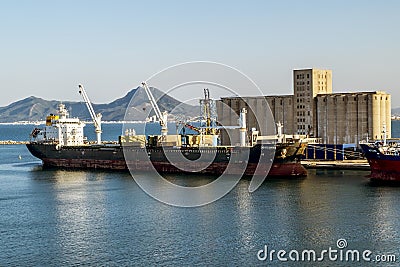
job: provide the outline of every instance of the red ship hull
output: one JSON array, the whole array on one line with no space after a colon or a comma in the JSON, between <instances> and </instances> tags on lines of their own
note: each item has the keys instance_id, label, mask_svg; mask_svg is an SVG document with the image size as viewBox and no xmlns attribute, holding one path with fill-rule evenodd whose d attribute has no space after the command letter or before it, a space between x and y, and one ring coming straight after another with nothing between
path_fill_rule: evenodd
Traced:
<instances>
[{"instance_id":1,"label":"red ship hull","mask_svg":"<svg viewBox=\"0 0 400 267\"><path fill-rule=\"evenodd\" d=\"M378 146L371 144L361 144L361 149L362 147L364 153L368 160L371 170L370 178L372 181L391 182L400 182L400 156L397 154L386 154L382 153L382 152Z\"/></svg>"},{"instance_id":2,"label":"red ship hull","mask_svg":"<svg viewBox=\"0 0 400 267\"><path fill-rule=\"evenodd\" d=\"M215 159L204 165L203 161L172 161L174 164L169 161L161 148L151 148L147 149L143 148L131 147L127 148L129 152L126 159L123 153L122 147L118 145L114 146L91 146L63 147L59 151L55 145L37 144L34 143L26 145L32 154L41 159L44 167L53 167L71 169L97 169L141 171L150 171L155 169L159 173L195 173L216 175L227 174L284 177L292 177L307 176L307 170L300 164L300 158L305 148L305 144L292 145L280 145L275 148L270 145L262 147L257 146L250 149L250 153L248 158L241 158L241 148L204 148L205 155L212 151L216 152ZM168 151L174 151L173 155L179 155L182 153L190 157L194 158L200 155L198 151L192 148L184 149L169 148ZM261 160L260 156L270 153L276 153L272 163L266 159Z\"/></svg>"},{"instance_id":3,"label":"red ship hull","mask_svg":"<svg viewBox=\"0 0 400 267\"><path fill-rule=\"evenodd\" d=\"M105 160L83 159L55 159L43 158L43 167L50 167L78 169L108 169L125 171L129 169L125 161L117 160ZM253 164L249 164L244 172L244 175L256 175L276 177L300 177L307 176L307 171L300 162L295 162L291 163L273 163L269 170L267 165ZM152 166L151 167L149 162L136 162L128 163L132 171L149 171L154 167L158 172L173 173L181 173L182 171L178 168L170 164L163 162L151 162ZM227 165L219 163L213 163L199 173L210 173L220 175L225 171ZM231 172L228 174L239 174L243 173L242 169L238 168L230 168Z\"/></svg>"},{"instance_id":4,"label":"red ship hull","mask_svg":"<svg viewBox=\"0 0 400 267\"><path fill-rule=\"evenodd\" d=\"M383 181L400 182L400 162L395 162L392 160L386 160L368 159L371 168L371 172L370 176L371 180L378 181Z\"/></svg>"}]
</instances>

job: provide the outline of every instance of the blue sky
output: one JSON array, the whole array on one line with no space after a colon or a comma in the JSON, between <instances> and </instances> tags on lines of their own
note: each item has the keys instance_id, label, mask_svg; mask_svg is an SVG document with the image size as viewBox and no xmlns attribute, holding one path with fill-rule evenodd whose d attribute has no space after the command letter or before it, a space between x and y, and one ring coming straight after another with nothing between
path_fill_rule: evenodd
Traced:
<instances>
[{"instance_id":1,"label":"blue sky","mask_svg":"<svg viewBox=\"0 0 400 267\"><path fill-rule=\"evenodd\" d=\"M105 103L122 96L153 74L169 66L187 61L202 60L220 62L237 68L252 78L265 94L290 94L292 90L292 70L300 68L323 68L333 70L333 92L384 90L392 94L392 107L400 107L400 75L397 66L400 61L400 1L394 1L83 1L0 1L0 16L1 90L0 107L32 95L47 99L68 100L81 100L76 88L78 83L83 83L94 103ZM246 88L239 92L246 96Z\"/></svg>"}]
</instances>

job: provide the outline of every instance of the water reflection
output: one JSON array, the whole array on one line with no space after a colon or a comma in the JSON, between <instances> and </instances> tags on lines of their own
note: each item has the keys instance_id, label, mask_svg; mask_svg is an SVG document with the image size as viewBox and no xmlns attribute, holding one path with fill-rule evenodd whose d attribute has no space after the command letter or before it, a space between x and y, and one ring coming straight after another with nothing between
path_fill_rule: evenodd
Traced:
<instances>
[{"instance_id":1,"label":"water reflection","mask_svg":"<svg viewBox=\"0 0 400 267\"><path fill-rule=\"evenodd\" d=\"M59 252L63 257L66 262L83 262L89 259L91 254L99 248L105 245L107 241L104 232L107 223L106 208L106 200L105 193L107 189L104 185L105 173L99 172L68 171L58 170L47 170L38 172L36 171L32 172L35 180L39 182L42 187L45 183L49 192L47 202L51 205L52 217L55 225L49 225L49 229L53 228L55 233L53 237Z\"/></svg>"},{"instance_id":2,"label":"water reflection","mask_svg":"<svg viewBox=\"0 0 400 267\"><path fill-rule=\"evenodd\" d=\"M370 211L370 215L372 227L371 233L377 241L384 242L393 238L394 234L400 229L400 224L398 218L400 211L398 204L398 196L392 193L398 189L391 187L371 187L371 194L369 197L375 199L371 202Z\"/></svg>"},{"instance_id":3,"label":"water reflection","mask_svg":"<svg viewBox=\"0 0 400 267\"><path fill-rule=\"evenodd\" d=\"M234 213L237 214L237 225L238 229L237 234L239 239L242 246L240 249L248 251L251 251L256 243L256 239L258 234L256 227L257 222L255 217L251 215L255 213L254 209L257 203L254 203L253 194L248 191L250 180L242 180L244 181L238 184L236 189L231 193L234 194L234 203L235 209Z\"/></svg>"},{"instance_id":4,"label":"water reflection","mask_svg":"<svg viewBox=\"0 0 400 267\"><path fill-rule=\"evenodd\" d=\"M28 251L46 249L50 259L56 258L58 265L88 264L103 265L120 263L124 265L225 265L257 265L256 253L266 243L273 249L325 249L336 244L337 239L344 238L348 241L350 248L367 249L391 252L400 245L399 222L400 207L397 188L368 186L365 172L339 171L311 171L306 179L273 180L267 179L259 189L252 193L248 192L249 180L243 180L228 194L216 202L197 208L180 208L168 206L153 199L141 191L129 174L106 172L91 172L46 170L30 172L29 184L33 193L31 202L26 201L30 211L29 220L38 221L35 233L39 232L36 246L25 246ZM175 175L166 178L172 182L185 186L198 186L211 181L214 177ZM41 260L42 265L48 265L53 262ZM40 225L45 220L45 226Z\"/></svg>"}]
</instances>

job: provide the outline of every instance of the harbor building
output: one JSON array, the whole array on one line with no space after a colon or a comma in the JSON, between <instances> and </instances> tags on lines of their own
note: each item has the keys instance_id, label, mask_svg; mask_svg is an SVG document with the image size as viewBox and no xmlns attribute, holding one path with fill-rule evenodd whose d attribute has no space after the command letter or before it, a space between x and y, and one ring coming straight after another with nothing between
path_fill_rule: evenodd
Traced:
<instances>
[{"instance_id":1,"label":"harbor building","mask_svg":"<svg viewBox=\"0 0 400 267\"><path fill-rule=\"evenodd\" d=\"M275 134L275 126L273 123L274 119L273 115L268 110L268 106L264 96L258 96L254 97L230 97L222 98L216 102L217 115L219 124L225 127L221 132L220 136L222 145L231 145L229 144L237 145L239 141L239 135L237 130L228 128L231 126L237 126L240 112L244 107L247 111L246 118L247 129L250 130L253 128L257 129L259 135L264 136L270 136ZM280 114L284 114L283 109L280 109ZM291 115L287 117L291 117Z\"/></svg>"},{"instance_id":2,"label":"harbor building","mask_svg":"<svg viewBox=\"0 0 400 267\"><path fill-rule=\"evenodd\" d=\"M357 144L363 140L380 140L384 137L382 132L386 132L386 138L391 138L391 96L383 91L340 93L332 93L332 71L316 69L299 69L293 71L293 95L262 96L256 97L223 97L217 104L218 119L225 125L236 125L237 123L231 115L228 119L224 114L228 114L227 106L238 115L242 107L248 109L248 129L255 128L259 130L261 135L267 135L271 134L266 127L266 122L257 122L254 112L258 112L261 117L269 113L262 110L262 106L267 100L275 121L283 123L283 133L291 135L303 135L308 137L319 138L323 144ZM249 104L254 107L248 108Z\"/></svg>"},{"instance_id":3,"label":"harbor building","mask_svg":"<svg viewBox=\"0 0 400 267\"><path fill-rule=\"evenodd\" d=\"M297 109L297 104L295 100L293 95L281 95L279 96L267 96L265 97L268 103L274 118L276 122L281 122L283 126L283 133L293 134L297 132L295 127L297 127L295 123L298 119L294 115L294 110Z\"/></svg>"},{"instance_id":4,"label":"harbor building","mask_svg":"<svg viewBox=\"0 0 400 267\"><path fill-rule=\"evenodd\" d=\"M391 96L383 91L377 91L373 92L341 93L317 95L314 100L316 110L316 136L321 137L325 144L340 144L353 143L357 144L363 140L382 140L384 137L383 132L386 131L386 138L391 138Z\"/></svg>"},{"instance_id":5,"label":"harbor building","mask_svg":"<svg viewBox=\"0 0 400 267\"><path fill-rule=\"evenodd\" d=\"M294 94L293 96L295 104L294 115L294 132L298 134L305 135L314 136L317 127L315 103L314 99L319 94L332 94L332 70L307 69L293 70L293 84Z\"/></svg>"}]
</instances>

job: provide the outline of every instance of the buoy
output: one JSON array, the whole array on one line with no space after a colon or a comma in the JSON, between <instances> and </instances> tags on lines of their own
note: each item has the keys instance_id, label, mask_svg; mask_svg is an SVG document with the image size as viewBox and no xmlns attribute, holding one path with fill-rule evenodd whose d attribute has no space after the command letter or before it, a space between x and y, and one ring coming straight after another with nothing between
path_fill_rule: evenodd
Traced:
<instances>
[{"instance_id":1,"label":"buoy","mask_svg":"<svg viewBox=\"0 0 400 267\"><path fill-rule=\"evenodd\" d=\"M22 158L22 156L20 155L18 157L20 161Z\"/></svg>"}]
</instances>

